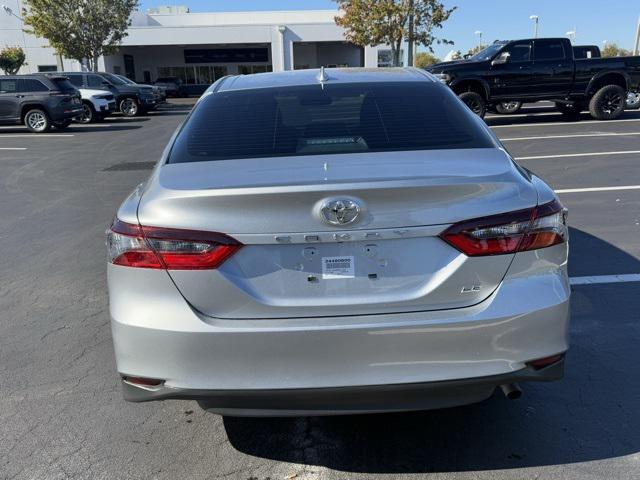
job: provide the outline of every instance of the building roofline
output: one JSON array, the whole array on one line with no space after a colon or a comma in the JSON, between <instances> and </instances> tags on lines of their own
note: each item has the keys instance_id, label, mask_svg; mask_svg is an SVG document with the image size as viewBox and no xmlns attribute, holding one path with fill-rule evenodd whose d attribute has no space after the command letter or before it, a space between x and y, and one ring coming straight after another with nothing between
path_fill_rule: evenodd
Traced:
<instances>
[{"instance_id":1,"label":"building roofline","mask_svg":"<svg viewBox=\"0 0 640 480\"><path fill-rule=\"evenodd\" d=\"M190 16L199 15L210 15L214 14L219 15L230 14L276 14L283 13L281 14L294 13L339 13L340 9L301 9L299 10L257 10L235 11L218 11L198 12L176 13L155 13L139 12L151 16L181 16L186 15Z\"/></svg>"}]
</instances>

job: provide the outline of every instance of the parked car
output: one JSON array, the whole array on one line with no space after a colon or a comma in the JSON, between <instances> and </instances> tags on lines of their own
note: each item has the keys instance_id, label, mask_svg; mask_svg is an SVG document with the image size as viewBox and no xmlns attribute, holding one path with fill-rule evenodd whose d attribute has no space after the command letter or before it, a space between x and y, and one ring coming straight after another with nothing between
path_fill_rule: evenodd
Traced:
<instances>
[{"instance_id":1,"label":"parked car","mask_svg":"<svg viewBox=\"0 0 640 480\"><path fill-rule=\"evenodd\" d=\"M0 76L0 124L24 124L31 132L40 133L48 131L52 126L61 129L68 127L72 119L83 112L79 93L64 76L50 75L28 75Z\"/></svg>"},{"instance_id":2,"label":"parked car","mask_svg":"<svg viewBox=\"0 0 640 480\"><path fill-rule=\"evenodd\" d=\"M154 82L154 86L163 87L166 91L167 96L172 97L183 97L187 96L185 87L182 80L176 77L160 77Z\"/></svg>"},{"instance_id":3,"label":"parked car","mask_svg":"<svg viewBox=\"0 0 640 480\"><path fill-rule=\"evenodd\" d=\"M586 108L595 119L605 120L618 118L624 110L627 92L637 90L640 83L640 57L574 59L573 47L567 38L547 38L543 39L529 39L495 43L468 60L434 65L427 69L452 88L473 111L482 117L489 105L507 101L532 102L543 100L554 101L558 109L565 114L575 115Z\"/></svg>"},{"instance_id":4,"label":"parked car","mask_svg":"<svg viewBox=\"0 0 640 480\"><path fill-rule=\"evenodd\" d=\"M567 340L570 288L567 275L567 229L565 211L552 189L534 174L518 166L487 127L444 85L421 69L324 69L225 77L210 86L168 145L149 179L124 200L107 234L109 302L116 361L127 401L195 398L205 410L232 415L307 415L412 410L458 405L484 400L499 386L512 399L520 394L515 382L556 380L562 377Z\"/></svg>"},{"instance_id":5,"label":"parked car","mask_svg":"<svg viewBox=\"0 0 640 480\"><path fill-rule=\"evenodd\" d=\"M123 75L113 74L124 82L131 85L136 85L138 86L151 88L156 98L158 105L166 102L167 97L166 92L166 88L160 86L144 84L140 84L134 81Z\"/></svg>"},{"instance_id":6,"label":"parked car","mask_svg":"<svg viewBox=\"0 0 640 480\"><path fill-rule=\"evenodd\" d=\"M153 89L149 86L132 85L126 83L113 74L102 72L63 72L62 74L68 77L71 83L78 88L83 88L105 90L112 93L115 97L117 109L124 115L130 117L145 113L156 108L158 104L156 97L153 92Z\"/></svg>"},{"instance_id":7,"label":"parked car","mask_svg":"<svg viewBox=\"0 0 640 480\"><path fill-rule=\"evenodd\" d=\"M99 90L80 88L79 90L82 100L83 113L79 116L75 118L77 122L85 124L102 121L116 110L116 103L114 94Z\"/></svg>"}]
</instances>

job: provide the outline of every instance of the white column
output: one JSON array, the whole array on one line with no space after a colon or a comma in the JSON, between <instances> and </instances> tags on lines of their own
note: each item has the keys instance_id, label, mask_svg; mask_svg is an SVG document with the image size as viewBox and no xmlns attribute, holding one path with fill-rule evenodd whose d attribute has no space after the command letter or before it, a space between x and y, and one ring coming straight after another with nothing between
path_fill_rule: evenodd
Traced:
<instances>
[{"instance_id":1,"label":"white column","mask_svg":"<svg viewBox=\"0 0 640 480\"><path fill-rule=\"evenodd\" d=\"M286 70L285 59L285 42L284 38L286 30L286 26L275 26L273 34L272 33L271 52L272 68L274 72Z\"/></svg>"},{"instance_id":2,"label":"white column","mask_svg":"<svg viewBox=\"0 0 640 480\"><path fill-rule=\"evenodd\" d=\"M364 46L364 67L369 68L378 68L378 48L376 47Z\"/></svg>"}]
</instances>

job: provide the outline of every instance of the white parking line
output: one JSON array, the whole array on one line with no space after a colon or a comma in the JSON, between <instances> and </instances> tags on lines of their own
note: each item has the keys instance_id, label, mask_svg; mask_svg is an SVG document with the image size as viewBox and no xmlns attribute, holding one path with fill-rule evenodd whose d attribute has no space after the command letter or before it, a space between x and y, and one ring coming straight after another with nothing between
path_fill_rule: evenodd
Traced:
<instances>
[{"instance_id":1,"label":"white parking line","mask_svg":"<svg viewBox=\"0 0 640 480\"><path fill-rule=\"evenodd\" d=\"M640 118L634 118L630 119L623 119L602 121L598 120L589 120L570 122L545 122L539 123L521 124L499 125L489 125L489 127L493 129L500 128L508 128L529 127L546 126L569 125L576 125L576 126L595 123L603 125L605 124L625 122L640 122ZM498 116L493 118L499 118Z\"/></svg>"},{"instance_id":2,"label":"white parking line","mask_svg":"<svg viewBox=\"0 0 640 480\"><path fill-rule=\"evenodd\" d=\"M7 151L22 151L27 150L27 148L21 147L0 147L0 150Z\"/></svg>"},{"instance_id":3,"label":"white parking line","mask_svg":"<svg viewBox=\"0 0 640 480\"><path fill-rule=\"evenodd\" d=\"M0 138L63 138L74 137L74 134L0 134Z\"/></svg>"},{"instance_id":4,"label":"white parking line","mask_svg":"<svg viewBox=\"0 0 640 480\"><path fill-rule=\"evenodd\" d=\"M636 190L640 190L640 185L631 185L629 186L622 186L600 187L574 188L575 189L563 189L555 190L555 193L560 194L577 193L592 192L613 191Z\"/></svg>"},{"instance_id":5,"label":"white parking line","mask_svg":"<svg viewBox=\"0 0 640 480\"><path fill-rule=\"evenodd\" d=\"M514 157L515 160L529 160L542 159L563 158L576 157L599 156L613 155L634 154L640 154L640 150L635 150L633 151L625 151L603 152L589 152L585 153L565 154L546 155L540 156Z\"/></svg>"},{"instance_id":6,"label":"white parking line","mask_svg":"<svg viewBox=\"0 0 640 480\"><path fill-rule=\"evenodd\" d=\"M562 115L562 112L535 113L531 112L531 113L504 114L494 115L496 114L487 115L486 118L516 118L521 117L534 116L537 118L542 115L547 116L552 116ZM541 108L539 107L530 107L533 108Z\"/></svg>"},{"instance_id":7,"label":"white parking line","mask_svg":"<svg viewBox=\"0 0 640 480\"><path fill-rule=\"evenodd\" d=\"M584 134L562 135L541 136L523 137L519 137L507 138L501 139L502 142L511 141L537 140L542 139L561 139L568 138L591 137L621 136L635 136L640 135L640 132L632 132L628 133L602 133Z\"/></svg>"},{"instance_id":8,"label":"white parking line","mask_svg":"<svg viewBox=\"0 0 640 480\"><path fill-rule=\"evenodd\" d=\"M590 276L570 277L570 285L589 285L598 284L617 283L640 282L640 274L623 274L621 275L608 275Z\"/></svg>"}]
</instances>

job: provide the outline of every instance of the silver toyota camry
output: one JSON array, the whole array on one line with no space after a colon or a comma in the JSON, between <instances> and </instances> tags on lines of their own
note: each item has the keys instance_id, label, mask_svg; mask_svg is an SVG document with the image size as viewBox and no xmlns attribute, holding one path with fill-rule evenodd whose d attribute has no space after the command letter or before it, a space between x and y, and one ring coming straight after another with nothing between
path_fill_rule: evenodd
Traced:
<instances>
[{"instance_id":1,"label":"silver toyota camry","mask_svg":"<svg viewBox=\"0 0 640 480\"><path fill-rule=\"evenodd\" d=\"M569 317L568 246L566 213L551 189L539 178L516 164L488 127L435 78L418 69L325 69L226 77L211 85L170 141L149 179L124 200L108 232L110 314L117 366L127 401L194 399L206 410L229 415L309 415L414 410L453 406L484 400L499 387L511 398L519 396L518 382L555 380L562 378Z\"/></svg>"}]
</instances>

